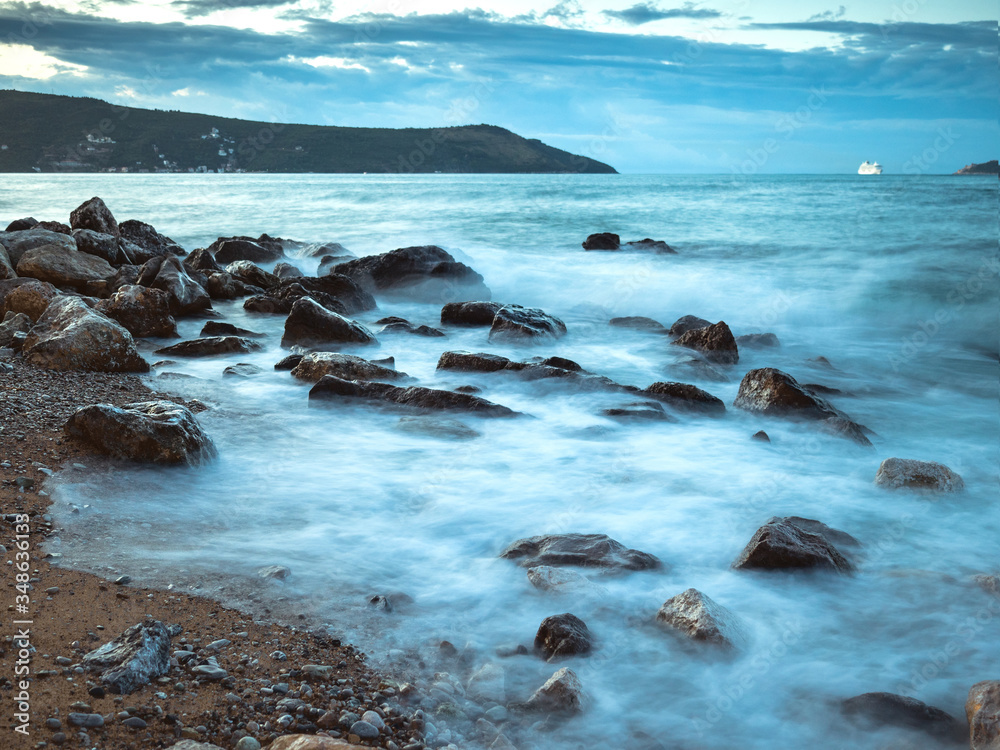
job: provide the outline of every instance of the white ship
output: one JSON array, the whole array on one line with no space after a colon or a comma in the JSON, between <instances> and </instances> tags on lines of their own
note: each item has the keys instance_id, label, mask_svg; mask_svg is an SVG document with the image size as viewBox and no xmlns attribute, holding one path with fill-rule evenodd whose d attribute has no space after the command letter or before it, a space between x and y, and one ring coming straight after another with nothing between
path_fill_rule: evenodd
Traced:
<instances>
[{"instance_id":1,"label":"white ship","mask_svg":"<svg viewBox=\"0 0 1000 750\"><path fill-rule=\"evenodd\" d=\"M882 173L882 166L876 162L870 162L866 161L858 168L858 175L878 175Z\"/></svg>"}]
</instances>

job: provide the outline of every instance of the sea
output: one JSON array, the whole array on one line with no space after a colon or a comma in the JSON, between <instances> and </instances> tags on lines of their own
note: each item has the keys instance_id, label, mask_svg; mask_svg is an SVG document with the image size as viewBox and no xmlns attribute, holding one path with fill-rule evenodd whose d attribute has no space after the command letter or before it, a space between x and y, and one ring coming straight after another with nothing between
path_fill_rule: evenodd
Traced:
<instances>
[{"instance_id":1,"label":"sea","mask_svg":"<svg viewBox=\"0 0 1000 750\"><path fill-rule=\"evenodd\" d=\"M218 459L197 467L116 466L63 472L52 490L61 564L219 598L290 622L309 623L353 643L387 674L425 686L432 744L481 747L471 725L434 702L452 702L473 722L481 713L461 697L470 676L490 662L504 671L502 704L522 702L559 667L573 669L584 688L583 712L567 721L510 718L505 731L517 747L556 750L583 748L934 748L938 740L903 728L859 726L841 715L842 699L877 690L910 696L949 712L963 727L969 686L999 676L1000 598L974 583L973 575L1000 573L1000 409L998 405L998 181L989 177L916 176L438 175L7 175L0 176L0 218L67 219L73 207L100 195L119 220L141 218L191 251L222 236L267 234L306 242L340 242L359 257L414 245L437 244L482 274L495 300L543 309L567 323L567 336L534 344L494 344L483 328L445 328L445 339L385 332L378 348L343 352L391 358L420 385L443 389L477 385L483 397L527 415L515 420L453 416L470 430L415 428L408 414L369 405L309 405L309 386L272 367L281 357L282 317L245 313L240 301L215 303L225 321L266 334L257 353L177 360L154 368L149 386L207 404L198 418L219 449ZM721 419L678 413L674 422L620 422L600 414L635 398L505 375L437 372L437 359L449 350L497 353L517 360L558 355L625 385L679 380L705 389L728 404ZM662 569L609 576L584 570L590 582L562 593L539 591L501 551L520 537L568 532L601 533L661 559ZM775 515L816 519L856 537L862 545L855 574L746 572L730 567L759 526ZM805 424L754 415L731 406L745 372L776 367L800 381L832 388L831 403L874 433L868 449ZM780 347L741 349L738 364L709 372L684 365L689 354L660 334L609 326L613 316L648 316L666 325L686 314L727 323L735 334L775 333ZM742 650L729 653L664 632L654 619L664 601L692 587L741 619L750 639ZM931 495L885 489L872 483L881 461L892 456L944 463L964 478L964 492ZM593 653L548 664L531 650L541 620L568 611L585 621L595 640ZM585 252L580 242L596 231L666 241L677 253ZM440 305L379 299L379 308L354 317L371 328L386 315L440 327ZM263 372L248 378L222 377L226 365L257 364ZM274 564L291 569L286 581L262 580L256 571ZM205 320L182 318L181 336L196 337ZM291 258L302 271L315 274L317 259ZM141 344L150 363L163 358L152 352L165 340ZM370 605L380 595L395 603L391 611ZM750 439L762 429L771 443Z\"/></svg>"}]
</instances>

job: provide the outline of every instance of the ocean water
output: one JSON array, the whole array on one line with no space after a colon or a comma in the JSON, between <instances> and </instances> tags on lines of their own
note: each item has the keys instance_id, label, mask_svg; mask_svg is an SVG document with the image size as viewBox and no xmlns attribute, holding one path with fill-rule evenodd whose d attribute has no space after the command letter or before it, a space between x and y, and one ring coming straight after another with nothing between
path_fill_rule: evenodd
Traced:
<instances>
[{"instance_id":1,"label":"ocean water","mask_svg":"<svg viewBox=\"0 0 1000 750\"><path fill-rule=\"evenodd\" d=\"M930 739L902 730L857 728L838 714L838 700L871 690L909 694L959 717L970 685L997 677L1000 601L970 582L973 574L1000 572L997 181L989 178L881 177L567 176L2 175L0 218L65 219L82 200L100 194L118 217L146 220L191 250L224 235L266 233L304 241L338 241L360 256L418 244L439 244L480 272L499 301L540 307L566 321L568 336L542 345L491 345L484 329L449 329L444 340L386 333L377 349L348 350L365 356L395 356L397 368L430 387L481 386L483 396L531 417L489 421L459 415L480 437L457 440L403 430L398 413L361 406L308 407L306 386L271 368L280 357L281 317L244 314L239 302L216 304L227 321L268 334L260 353L178 361L162 370L194 377L150 377L151 386L200 399L213 408L198 417L219 447L219 460L198 468L120 468L66 473L53 497L66 563L263 606L293 621L301 614L358 644L376 664L425 682L441 671L463 680L488 661L504 667L506 701L523 700L560 665L576 671L587 695L584 714L566 722L508 729L519 748L631 747L720 749L936 747ZM680 414L676 423L621 424L600 416L601 409L635 399L496 375L437 373L434 366L442 351L465 349L521 357L560 355L620 382L644 387L660 379L694 383L731 404L746 370L767 365L843 392L829 400L876 433L872 450L798 424L753 416L730 407L721 420ZM534 590L522 569L496 555L518 537L557 532L601 532L663 560L663 570L601 578L583 590L557 595ZM805 515L849 532L865 545L857 574L748 574L729 567L757 528L772 515ZM613 316L646 315L668 324L685 313L727 322L735 333L775 332L780 349L744 349L722 381L704 379L680 365L686 354L661 336L609 327ZM654 626L655 612L666 599L694 586L736 614L752 636L745 652L729 656L693 647ZM530 643L543 617L569 611L586 621L598 644L593 654L550 665L533 656L499 658L497 648ZM966 491L943 497L887 492L871 483L881 460L892 456L943 462L965 477ZM584 253L579 242L597 230L667 240L679 254ZM365 324L391 314L437 326L439 306L379 300L379 309L355 317ZM368 606L371 596L390 593L413 598L390 614ZM285 583L256 581L255 570L277 563L293 570ZM222 378L225 365L254 362L265 371L250 379ZM464 652L460 665L438 656L443 639ZM204 321L184 318L180 333L193 338ZM478 746L461 723L442 723L467 735L462 747ZM770 433L770 446L749 440L759 428ZM293 261L310 273L316 261Z\"/></svg>"}]
</instances>

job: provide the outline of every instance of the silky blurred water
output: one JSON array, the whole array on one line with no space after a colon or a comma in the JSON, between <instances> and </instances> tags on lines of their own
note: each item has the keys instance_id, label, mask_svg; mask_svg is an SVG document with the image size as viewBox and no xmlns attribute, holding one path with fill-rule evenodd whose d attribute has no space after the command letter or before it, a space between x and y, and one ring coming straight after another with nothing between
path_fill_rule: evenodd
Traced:
<instances>
[{"instance_id":1,"label":"silky blurred water","mask_svg":"<svg viewBox=\"0 0 1000 750\"><path fill-rule=\"evenodd\" d=\"M70 563L142 571L150 581L191 580L201 572L250 577L261 565L286 564L294 573L280 588L286 614L304 612L358 643L378 662L411 670L415 653L430 666L441 639L468 649L473 669L491 660L506 668L508 700L524 700L559 665L579 674L589 702L583 715L547 732L517 735L525 748L592 748L594 735L617 747L639 747L641 732L672 748L883 748L894 740L925 748L930 741L892 729L874 733L844 723L835 701L870 690L906 693L964 718L963 703L972 683L997 677L1000 602L970 582L972 574L1000 570L997 181L986 177L763 177L737 183L724 176L551 176L5 175L0 178L0 218L61 219L90 195L101 195L118 218L146 220L191 250L222 236L267 234L306 241L339 241L359 256L417 244L439 244L483 274L496 300L544 308L568 323L566 338L540 346L491 345L484 329L449 329L445 340L386 333L378 350L346 350L366 356L395 356L397 367L430 387L481 386L484 397L532 416L512 421L458 417L481 437L459 441L401 430L400 414L358 406L308 407L308 387L271 368L280 357L281 317L245 314L238 302L216 305L227 321L268 334L261 353L179 361L163 369L195 378L150 378L151 385L201 399L213 407L198 417L220 448L217 462L194 469L124 469L68 479L57 491L55 513L68 530L61 548ZM504 377L435 372L440 353L459 348L514 357L561 355L616 381L644 387L660 379L692 382L732 404L741 376L751 368L773 365L801 380L842 389L832 403L877 433L871 450L801 425L752 416L730 407L722 420L678 414L678 423L618 424L598 415L601 409L635 399ZM560 596L535 591L522 570L496 556L510 541L537 533L600 532L662 558L665 570L597 580L592 590ZM746 574L728 567L759 525L771 515L816 517L861 539L866 554L855 576ZM773 331L783 343L778 349L743 349L726 382L706 381L677 366L683 354L661 336L609 327L610 316L647 315L668 325L684 313L727 322L736 334ZM652 624L663 600L695 586L744 620L753 637L746 653L731 659L689 647ZM569 611L585 620L599 643L594 655L551 666L532 656L499 659L496 647L530 642L543 617ZM964 476L967 490L940 498L887 492L871 484L880 461L891 456L941 461ZM597 230L667 240L679 254L666 256L583 252L579 242ZM440 306L380 301L379 309L356 317L367 325L389 314L437 326ZM403 591L414 604L389 615L366 606L371 595ZM221 377L225 365L257 363L265 372L246 380ZM194 337L204 321L182 320L182 336ZM759 428L771 434L770 446L748 439Z\"/></svg>"}]
</instances>

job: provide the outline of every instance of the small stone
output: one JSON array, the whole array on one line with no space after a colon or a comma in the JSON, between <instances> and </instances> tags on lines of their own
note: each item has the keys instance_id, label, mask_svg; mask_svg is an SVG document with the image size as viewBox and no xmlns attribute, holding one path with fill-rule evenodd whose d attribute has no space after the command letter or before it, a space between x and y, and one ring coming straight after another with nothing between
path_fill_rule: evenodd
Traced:
<instances>
[{"instance_id":1,"label":"small stone","mask_svg":"<svg viewBox=\"0 0 1000 750\"><path fill-rule=\"evenodd\" d=\"M131 582L131 577L127 575L122 575L115 579L114 583L117 585L123 585L127 584Z\"/></svg>"},{"instance_id":2,"label":"small stone","mask_svg":"<svg viewBox=\"0 0 1000 750\"><path fill-rule=\"evenodd\" d=\"M45 721L45 726L50 729L56 730L61 729L61 723L59 719L55 718L50 718Z\"/></svg>"},{"instance_id":3,"label":"small stone","mask_svg":"<svg viewBox=\"0 0 1000 750\"><path fill-rule=\"evenodd\" d=\"M370 740L377 739L379 735L379 729L368 722L363 720L360 720L351 725L350 732L365 740Z\"/></svg>"},{"instance_id":4,"label":"small stone","mask_svg":"<svg viewBox=\"0 0 1000 750\"><path fill-rule=\"evenodd\" d=\"M772 442L771 441L768 435L765 431L761 430L753 434L752 438L753 440L768 443Z\"/></svg>"},{"instance_id":5,"label":"small stone","mask_svg":"<svg viewBox=\"0 0 1000 750\"><path fill-rule=\"evenodd\" d=\"M235 746L235 750L260 750L261 746L260 742L253 737L245 736L239 740Z\"/></svg>"},{"instance_id":6,"label":"small stone","mask_svg":"<svg viewBox=\"0 0 1000 750\"><path fill-rule=\"evenodd\" d=\"M131 717L126 719L122 722L124 726L134 730L141 730L146 728L147 726L146 722L142 719L138 717Z\"/></svg>"},{"instance_id":7,"label":"small stone","mask_svg":"<svg viewBox=\"0 0 1000 750\"><path fill-rule=\"evenodd\" d=\"M374 711L368 710L362 716L362 720L370 724L380 731L385 729L385 724L379 714Z\"/></svg>"},{"instance_id":8,"label":"small stone","mask_svg":"<svg viewBox=\"0 0 1000 750\"><path fill-rule=\"evenodd\" d=\"M204 664L192 668L191 672L198 677L206 679L210 681L219 681L228 676L227 671L216 665L210 664Z\"/></svg>"},{"instance_id":9,"label":"small stone","mask_svg":"<svg viewBox=\"0 0 1000 750\"><path fill-rule=\"evenodd\" d=\"M70 713L68 717L68 721L71 726L90 728L97 728L102 727L104 723L104 717L100 714Z\"/></svg>"}]
</instances>

